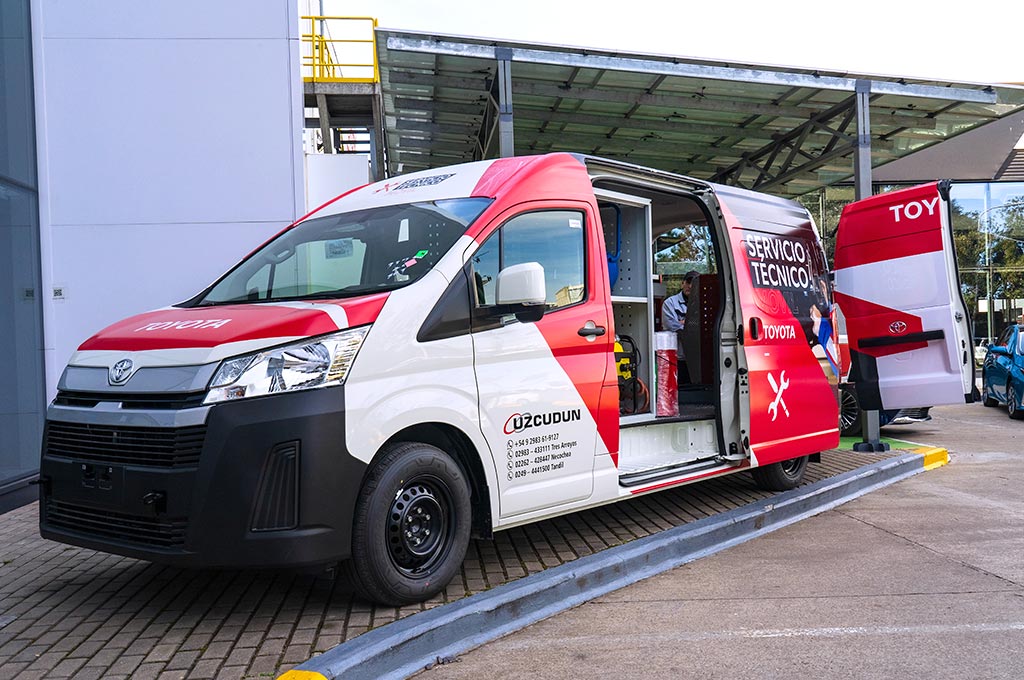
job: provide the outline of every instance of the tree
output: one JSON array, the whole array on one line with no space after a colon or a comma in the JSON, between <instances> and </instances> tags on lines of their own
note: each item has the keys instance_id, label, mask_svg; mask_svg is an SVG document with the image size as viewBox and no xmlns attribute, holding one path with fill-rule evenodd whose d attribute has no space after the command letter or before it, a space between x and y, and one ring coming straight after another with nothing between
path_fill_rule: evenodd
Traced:
<instances>
[{"instance_id":1,"label":"tree","mask_svg":"<svg viewBox=\"0 0 1024 680\"><path fill-rule=\"evenodd\" d=\"M998 333L1002 324L1015 318L1008 301L1024 297L1024 196L1014 196L1001 205L987 210L964 211L955 200L952 206L954 238L961 275L962 290L969 309L977 310L979 300L993 299L993 333ZM980 337L988 336L988 320L984 314L976 318L975 336ZM991 274L992 290L988 291L988 275ZM1003 308L1001 312L996 313L995 308Z\"/></svg>"},{"instance_id":2,"label":"tree","mask_svg":"<svg viewBox=\"0 0 1024 680\"><path fill-rule=\"evenodd\" d=\"M673 228L655 239L655 262L677 262L698 263L707 262L712 251L707 227L703 225L696 225L692 224Z\"/></svg>"}]
</instances>

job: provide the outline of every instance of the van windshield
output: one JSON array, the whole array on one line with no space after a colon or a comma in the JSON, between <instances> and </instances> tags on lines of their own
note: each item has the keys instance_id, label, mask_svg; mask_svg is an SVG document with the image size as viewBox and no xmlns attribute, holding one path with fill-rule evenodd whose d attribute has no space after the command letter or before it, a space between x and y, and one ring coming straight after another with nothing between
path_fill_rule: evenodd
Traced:
<instances>
[{"instance_id":1,"label":"van windshield","mask_svg":"<svg viewBox=\"0 0 1024 680\"><path fill-rule=\"evenodd\" d=\"M416 281L429 271L493 200L486 198L463 198L382 207L310 219L283 233L246 259L205 292L183 306L195 306L288 300L330 299L357 296L400 288Z\"/></svg>"}]
</instances>

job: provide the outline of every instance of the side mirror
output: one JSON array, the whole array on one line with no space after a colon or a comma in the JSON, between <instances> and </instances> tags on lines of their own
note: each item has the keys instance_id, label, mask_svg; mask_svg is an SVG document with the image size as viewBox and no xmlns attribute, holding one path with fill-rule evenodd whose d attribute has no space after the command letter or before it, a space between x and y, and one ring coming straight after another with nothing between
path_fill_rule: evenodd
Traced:
<instances>
[{"instance_id":1,"label":"side mirror","mask_svg":"<svg viewBox=\"0 0 1024 680\"><path fill-rule=\"evenodd\" d=\"M515 314L520 322L534 322L541 319L546 308L546 289L543 266L536 262L528 262L507 267L499 272L496 283L496 301L498 309L504 314Z\"/></svg>"},{"instance_id":2,"label":"side mirror","mask_svg":"<svg viewBox=\"0 0 1024 680\"><path fill-rule=\"evenodd\" d=\"M546 301L546 290L543 267L538 262L529 262L510 266L499 272L496 284L496 302L500 305L516 304L535 305L543 305Z\"/></svg>"}]
</instances>

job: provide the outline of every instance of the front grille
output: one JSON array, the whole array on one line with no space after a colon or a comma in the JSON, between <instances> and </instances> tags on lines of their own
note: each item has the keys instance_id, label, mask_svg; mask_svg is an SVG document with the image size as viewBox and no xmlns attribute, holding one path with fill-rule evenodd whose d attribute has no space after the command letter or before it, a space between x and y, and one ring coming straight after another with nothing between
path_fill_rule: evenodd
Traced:
<instances>
[{"instance_id":1,"label":"front grille","mask_svg":"<svg viewBox=\"0 0 1024 680\"><path fill-rule=\"evenodd\" d=\"M47 421L44 439L44 455L68 458L81 461L167 468L182 468L198 466L206 431L205 425L180 428L156 428L113 426L53 421Z\"/></svg>"},{"instance_id":2,"label":"front grille","mask_svg":"<svg viewBox=\"0 0 1024 680\"><path fill-rule=\"evenodd\" d=\"M54 401L55 405L91 408L102 402L120 403L122 409L132 410L137 409L179 410L202 406L207 392L180 393L131 393L109 392L92 392L60 390Z\"/></svg>"},{"instance_id":3,"label":"front grille","mask_svg":"<svg viewBox=\"0 0 1024 680\"><path fill-rule=\"evenodd\" d=\"M69 503L47 499L44 505L44 513L45 521L51 528L69 531L74 533L124 542L167 549L183 548L187 529L187 519L167 519L127 514L96 509Z\"/></svg>"}]
</instances>

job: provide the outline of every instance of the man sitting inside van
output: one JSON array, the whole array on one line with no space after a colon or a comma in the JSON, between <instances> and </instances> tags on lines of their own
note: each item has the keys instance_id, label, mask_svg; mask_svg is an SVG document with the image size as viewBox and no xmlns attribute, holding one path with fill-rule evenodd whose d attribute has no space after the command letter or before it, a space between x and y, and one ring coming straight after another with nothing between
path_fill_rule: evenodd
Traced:
<instances>
[{"instance_id":1,"label":"man sitting inside van","mask_svg":"<svg viewBox=\"0 0 1024 680\"><path fill-rule=\"evenodd\" d=\"M666 331L673 331L679 333L684 328L687 309L687 302L691 294L693 283L700 274L694 270L690 270L684 276L680 292L666 298L662 306L662 329ZM678 378L679 384L690 382L683 347L682 339L680 336L677 344L678 366Z\"/></svg>"}]
</instances>

